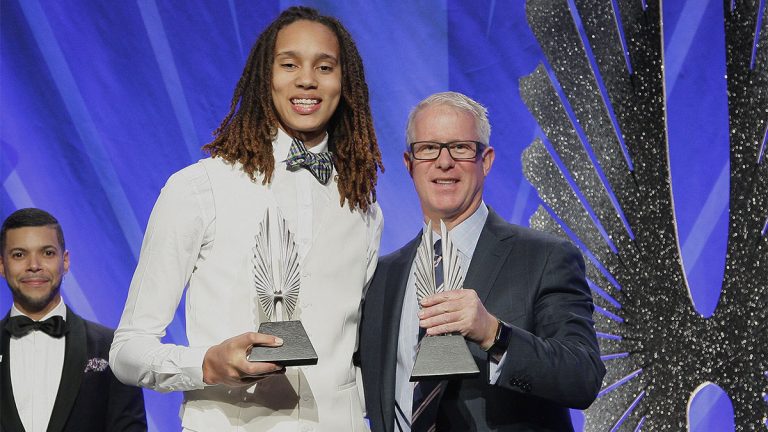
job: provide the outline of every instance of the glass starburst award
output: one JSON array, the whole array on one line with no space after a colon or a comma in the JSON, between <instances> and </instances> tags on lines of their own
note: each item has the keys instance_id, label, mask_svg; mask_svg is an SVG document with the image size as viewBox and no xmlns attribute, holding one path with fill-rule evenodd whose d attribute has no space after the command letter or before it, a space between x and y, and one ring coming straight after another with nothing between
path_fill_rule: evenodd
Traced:
<instances>
[{"instance_id":1,"label":"glass starburst award","mask_svg":"<svg viewBox=\"0 0 768 432\"><path fill-rule=\"evenodd\" d=\"M318 358L313 346L300 320L294 320L294 315L300 292L300 261L296 244L284 218L275 209L273 217L276 223L271 225L269 208L260 224L259 232L255 237L252 260L253 280L256 290L258 302L267 319L261 323L258 332L283 338L284 344L279 347L253 346L247 357L249 361L274 363L286 366L317 365Z\"/></svg>"},{"instance_id":2,"label":"glass starburst award","mask_svg":"<svg viewBox=\"0 0 768 432\"><path fill-rule=\"evenodd\" d=\"M479 375L479 369L467 346L466 342L461 334L453 333L433 336L427 335L422 338L417 349L417 353L414 366L409 381L435 380L469 378ZM462 289L464 275L461 268L458 252L452 241L444 223L441 219L442 259L436 264L442 266L444 281L438 286L435 274L435 257L433 245L432 226L430 221L417 252L415 266L415 281L417 300L420 304L422 299L431 295L448 290Z\"/></svg>"}]
</instances>

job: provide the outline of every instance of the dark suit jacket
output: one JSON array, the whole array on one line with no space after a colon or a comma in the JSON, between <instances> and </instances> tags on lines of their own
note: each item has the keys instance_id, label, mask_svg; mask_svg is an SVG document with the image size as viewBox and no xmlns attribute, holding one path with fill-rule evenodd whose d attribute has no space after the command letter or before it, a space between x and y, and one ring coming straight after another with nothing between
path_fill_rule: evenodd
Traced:
<instances>
[{"instance_id":1,"label":"dark suit jacket","mask_svg":"<svg viewBox=\"0 0 768 432\"><path fill-rule=\"evenodd\" d=\"M109 367L99 360L107 361L110 347L113 337L113 330L83 319L67 308L66 320L70 331L66 334L64 363L61 380L48 427L47 432L90 432L147 431L142 389L121 384L114 376ZM9 314L0 323L0 351L2 358L0 365L0 430L4 432L15 432L24 431L13 396L10 369L9 347L10 335L4 328Z\"/></svg>"},{"instance_id":2,"label":"dark suit jacket","mask_svg":"<svg viewBox=\"0 0 768 432\"><path fill-rule=\"evenodd\" d=\"M491 210L480 236L463 285L475 290L489 312L513 327L511 339L501 373L495 385L488 384L488 356L474 342L468 344L481 372L478 378L450 382L441 401L436 430L474 431L572 431L568 407L583 409L590 405L599 391L605 371L600 355L592 320L592 298L584 277L584 263L580 253L570 242L526 228L509 224ZM400 250L381 258L364 301L359 350L368 416L374 431L394 431L394 400L398 337L403 299L409 271L421 238L420 234Z\"/></svg>"}]
</instances>

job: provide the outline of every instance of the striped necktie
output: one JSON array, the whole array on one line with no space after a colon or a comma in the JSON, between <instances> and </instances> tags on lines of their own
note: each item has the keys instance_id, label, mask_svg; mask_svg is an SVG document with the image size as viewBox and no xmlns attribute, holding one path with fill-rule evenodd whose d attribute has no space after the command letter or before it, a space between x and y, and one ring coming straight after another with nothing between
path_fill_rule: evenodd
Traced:
<instances>
[{"instance_id":1,"label":"striped necktie","mask_svg":"<svg viewBox=\"0 0 768 432\"><path fill-rule=\"evenodd\" d=\"M411 432L427 432L435 430L435 424L437 417L440 400L448 381L442 380L440 381L423 381L417 382L414 388L411 422ZM434 256L434 263L436 287L439 287L443 282L442 252L441 239L438 239L434 246L435 251ZM419 342L425 335L425 330L419 327Z\"/></svg>"}]
</instances>

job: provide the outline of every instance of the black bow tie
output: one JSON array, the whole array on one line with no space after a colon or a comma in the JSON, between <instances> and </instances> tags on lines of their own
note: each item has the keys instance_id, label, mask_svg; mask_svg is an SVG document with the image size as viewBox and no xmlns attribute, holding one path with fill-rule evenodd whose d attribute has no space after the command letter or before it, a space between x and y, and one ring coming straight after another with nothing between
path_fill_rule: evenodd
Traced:
<instances>
[{"instance_id":1,"label":"black bow tie","mask_svg":"<svg viewBox=\"0 0 768 432\"><path fill-rule=\"evenodd\" d=\"M66 321L60 316L54 316L42 321L35 321L24 315L17 315L9 318L4 328L13 336L19 338L24 336L34 330L39 330L55 338L59 338L65 335L68 329Z\"/></svg>"}]
</instances>

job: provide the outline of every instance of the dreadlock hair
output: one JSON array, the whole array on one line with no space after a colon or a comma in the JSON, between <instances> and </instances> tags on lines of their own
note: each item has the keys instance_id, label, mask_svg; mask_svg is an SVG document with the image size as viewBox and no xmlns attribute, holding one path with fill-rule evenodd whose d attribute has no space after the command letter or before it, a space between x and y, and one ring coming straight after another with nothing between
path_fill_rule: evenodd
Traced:
<instances>
[{"instance_id":1,"label":"dreadlock hair","mask_svg":"<svg viewBox=\"0 0 768 432\"><path fill-rule=\"evenodd\" d=\"M276 38L281 29L294 22L304 20L323 24L335 34L340 47L341 80L342 88L339 105L328 123L329 149L334 155L334 164L339 175L338 186L341 198L340 205L348 201L351 209L358 208L365 212L376 201L375 188L377 180L377 169L384 169L375 134L369 103L369 97L362 60L351 36L344 26L335 18L321 15L314 9L306 7L290 7L284 11L261 34L251 50L243 72L235 89L228 113L214 133L214 140L202 148L215 157L221 157L229 163L239 163L254 182L260 174L264 185L270 182L275 168L272 143L277 133L279 121L271 96L272 71Z\"/></svg>"}]
</instances>

